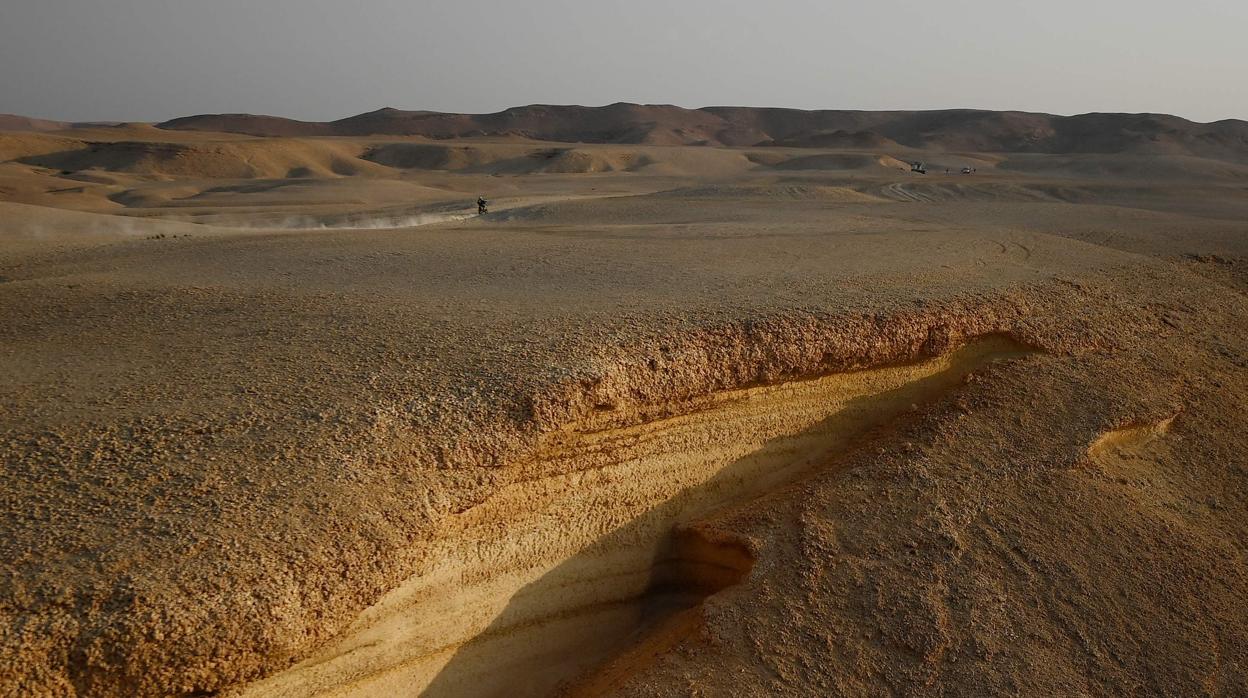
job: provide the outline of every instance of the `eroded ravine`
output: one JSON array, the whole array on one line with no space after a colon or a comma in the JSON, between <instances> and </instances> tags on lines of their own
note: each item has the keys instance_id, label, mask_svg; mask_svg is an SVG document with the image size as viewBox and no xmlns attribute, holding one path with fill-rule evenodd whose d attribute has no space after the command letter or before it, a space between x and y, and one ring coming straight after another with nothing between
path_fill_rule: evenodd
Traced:
<instances>
[{"instance_id":1,"label":"eroded ravine","mask_svg":"<svg viewBox=\"0 0 1248 698\"><path fill-rule=\"evenodd\" d=\"M661 408L662 417L604 411L549 436L538 457L515 467L518 476L479 505L447 521L429 559L438 561L365 610L340 637L303 662L242 690L243 695L422 695L437 696L544 695L612 659L624 651L679 636L684 611L709 594L739 580L750 569L749 551L738 541L710 539L690 525L720 509L751 500L811 472L861 436L950 391L978 366L1026 351L1012 340L995 336L976 340L951 353L919 362L728 391Z\"/></svg>"}]
</instances>

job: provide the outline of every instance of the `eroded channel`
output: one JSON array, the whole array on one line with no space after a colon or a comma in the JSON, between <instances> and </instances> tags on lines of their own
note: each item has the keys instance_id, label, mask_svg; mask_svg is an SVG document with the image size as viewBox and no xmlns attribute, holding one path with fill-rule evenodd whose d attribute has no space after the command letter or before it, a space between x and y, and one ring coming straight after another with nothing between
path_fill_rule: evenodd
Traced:
<instances>
[{"instance_id":1,"label":"eroded channel","mask_svg":"<svg viewBox=\"0 0 1248 698\"><path fill-rule=\"evenodd\" d=\"M641 645L675 642L703 598L745 577L752 563L749 549L739 541L706 535L695 524L718 510L744 503L826 466L830 455L848 448L862 435L956 388L968 373L993 361L1022 355L1027 350L1005 337L980 338L948 354L918 362L722 392L662 409L662 417L605 412L550 436L539 458L522 466L523 477L496 492L482 504L448 521L431 559L438 561L367 609L340 637L289 670L246 687L245 696L320 695L535 696L592 684L629 663L620 659Z\"/></svg>"}]
</instances>

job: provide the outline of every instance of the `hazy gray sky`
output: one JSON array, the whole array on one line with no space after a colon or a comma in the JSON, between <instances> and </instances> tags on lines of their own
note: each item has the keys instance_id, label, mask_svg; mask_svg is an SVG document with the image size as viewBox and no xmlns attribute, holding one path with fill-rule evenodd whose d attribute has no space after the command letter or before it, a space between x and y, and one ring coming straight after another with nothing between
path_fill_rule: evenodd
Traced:
<instances>
[{"instance_id":1,"label":"hazy gray sky","mask_svg":"<svg viewBox=\"0 0 1248 698\"><path fill-rule=\"evenodd\" d=\"M315 120L339 118L380 107L482 112L528 103L604 104L620 100L684 106L733 105L863 109L989 108L1074 113L1093 111L1160 111L1204 121L1248 117L1248 0L867 0L856 2L801 0L515 0L0 0L0 111L65 120L158 120L204 112L255 112Z\"/></svg>"}]
</instances>

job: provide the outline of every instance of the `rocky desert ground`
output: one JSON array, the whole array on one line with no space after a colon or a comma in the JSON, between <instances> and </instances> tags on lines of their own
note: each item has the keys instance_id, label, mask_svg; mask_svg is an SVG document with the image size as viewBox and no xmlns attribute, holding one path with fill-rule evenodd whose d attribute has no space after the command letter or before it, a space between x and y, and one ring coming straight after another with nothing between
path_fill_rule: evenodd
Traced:
<instances>
[{"instance_id":1,"label":"rocky desert ground","mask_svg":"<svg viewBox=\"0 0 1248 698\"><path fill-rule=\"evenodd\" d=\"M238 114L192 117L159 124L66 124L5 116L0 144L0 696L657 696L1248 695L1248 122L1200 124L1162 115L1095 114L1073 117L1004 112L841 112L620 105L598 108L531 106L483 116L383 110L326 124Z\"/></svg>"}]
</instances>

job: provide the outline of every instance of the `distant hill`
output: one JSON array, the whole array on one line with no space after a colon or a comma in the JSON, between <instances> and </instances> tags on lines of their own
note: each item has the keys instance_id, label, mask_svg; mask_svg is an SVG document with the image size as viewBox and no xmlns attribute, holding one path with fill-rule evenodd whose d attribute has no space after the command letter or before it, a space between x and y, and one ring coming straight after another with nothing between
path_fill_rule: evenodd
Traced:
<instances>
[{"instance_id":1,"label":"distant hill","mask_svg":"<svg viewBox=\"0 0 1248 698\"><path fill-rule=\"evenodd\" d=\"M414 135L438 139L480 136L510 136L549 141L597 143L872 148L897 144L908 147L989 152L1186 154L1240 161L1248 160L1248 122L1233 119L1204 124L1169 115L1098 113L1066 117L1040 113L973 110L895 111L802 110L777 108L719 107L688 109L675 106L619 103L601 107L534 105L510 108L493 114L460 114L387 108L331 122L308 122L269 116L226 114L181 117L158 125L164 129L226 132L262 136L343 136Z\"/></svg>"},{"instance_id":2,"label":"distant hill","mask_svg":"<svg viewBox=\"0 0 1248 698\"><path fill-rule=\"evenodd\" d=\"M0 131L48 132L79 128L116 127L121 122L68 122L34 118L15 114L0 114Z\"/></svg>"},{"instance_id":3,"label":"distant hill","mask_svg":"<svg viewBox=\"0 0 1248 698\"><path fill-rule=\"evenodd\" d=\"M0 131L54 131L69 128L71 124L64 122L40 119L11 114L0 114Z\"/></svg>"},{"instance_id":4,"label":"distant hill","mask_svg":"<svg viewBox=\"0 0 1248 698\"><path fill-rule=\"evenodd\" d=\"M221 132L273 137L337 135L328 123L308 122L271 116L244 114L216 114L178 118L158 124L159 128L170 130L205 131Z\"/></svg>"}]
</instances>

